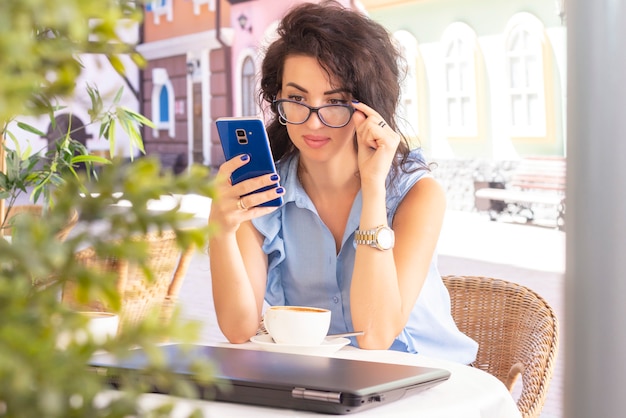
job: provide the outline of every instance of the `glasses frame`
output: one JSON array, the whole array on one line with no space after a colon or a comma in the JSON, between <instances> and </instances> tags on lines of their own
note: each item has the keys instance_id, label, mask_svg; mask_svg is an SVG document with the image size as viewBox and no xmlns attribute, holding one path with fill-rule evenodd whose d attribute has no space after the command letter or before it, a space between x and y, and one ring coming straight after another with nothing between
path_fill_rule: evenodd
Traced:
<instances>
[{"instance_id":1,"label":"glasses frame","mask_svg":"<svg viewBox=\"0 0 626 418\"><path fill-rule=\"evenodd\" d=\"M272 102L276 107L277 114L288 123L295 125L300 125L306 123L310 118L312 113L316 113L320 121L326 126L332 128L340 128L344 127L349 124L356 109L352 106L348 104L330 104L317 107L310 106L304 103L298 101L287 99L277 99ZM320 110L329 107L341 107L346 108L350 111L350 115L345 124L336 126L330 125L321 117L319 112ZM301 122L295 123L287 120L281 113L279 105L281 103L292 103L300 105L305 107L309 109L309 113L305 119Z\"/></svg>"}]
</instances>

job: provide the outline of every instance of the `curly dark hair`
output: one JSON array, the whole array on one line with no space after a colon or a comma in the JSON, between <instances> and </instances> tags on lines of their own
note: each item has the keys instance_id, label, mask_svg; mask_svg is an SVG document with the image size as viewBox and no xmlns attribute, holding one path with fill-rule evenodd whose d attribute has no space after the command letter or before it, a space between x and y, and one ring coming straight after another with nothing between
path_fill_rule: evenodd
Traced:
<instances>
[{"instance_id":1,"label":"curly dark hair","mask_svg":"<svg viewBox=\"0 0 626 418\"><path fill-rule=\"evenodd\" d=\"M405 61L386 28L360 12L346 8L334 1L324 1L319 4L307 3L294 7L284 16L277 29L278 37L267 49L262 65L260 98L271 106L272 118L267 127L274 159L278 160L297 151L289 137L286 127L278 122L276 106L272 103L281 89L285 59L291 55L302 55L316 58L327 74L356 99L375 109L394 130L399 131L396 116L396 110L401 92L400 81L406 75L399 65ZM410 148L407 138L400 133L402 137L392 168L394 173L407 159Z\"/></svg>"}]
</instances>

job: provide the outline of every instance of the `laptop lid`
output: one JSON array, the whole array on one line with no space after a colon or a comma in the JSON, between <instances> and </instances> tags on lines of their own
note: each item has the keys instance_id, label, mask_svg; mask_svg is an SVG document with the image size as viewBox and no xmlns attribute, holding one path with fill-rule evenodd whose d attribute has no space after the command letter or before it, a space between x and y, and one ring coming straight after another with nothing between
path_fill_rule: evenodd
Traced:
<instances>
[{"instance_id":1,"label":"laptop lid","mask_svg":"<svg viewBox=\"0 0 626 418\"><path fill-rule=\"evenodd\" d=\"M339 414L348 414L385 404L431 387L448 379L451 373L443 369L295 354L261 351L227 347L197 346L185 350L177 344L161 346L171 370L195 383L204 399ZM134 350L130 357L118 360L106 353L96 354L89 363L98 373L106 375L114 385L121 370L142 372L148 361L142 350ZM190 365L198 356L209 359L216 367L215 382L208 386L204 386L193 379Z\"/></svg>"}]
</instances>

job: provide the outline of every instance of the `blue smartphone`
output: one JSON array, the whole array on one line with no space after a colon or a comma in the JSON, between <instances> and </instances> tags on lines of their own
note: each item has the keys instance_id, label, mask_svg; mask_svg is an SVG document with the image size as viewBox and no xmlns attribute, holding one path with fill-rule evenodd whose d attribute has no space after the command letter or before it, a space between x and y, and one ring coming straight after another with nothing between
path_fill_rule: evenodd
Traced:
<instances>
[{"instance_id":1,"label":"blue smartphone","mask_svg":"<svg viewBox=\"0 0 626 418\"><path fill-rule=\"evenodd\" d=\"M260 118L246 117L221 117L216 120L216 124L220 141L226 160L242 154L247 154L251 157L248 163L234 171L231 176L231 181L233 185L244 180L277 172L272 156L268 136L263 122ZM281 206L284 200L280 197L264 203L258 206ZM264 191L279 186L275 185L265 187L248 194Z\"/></svg>"}]
</instances>

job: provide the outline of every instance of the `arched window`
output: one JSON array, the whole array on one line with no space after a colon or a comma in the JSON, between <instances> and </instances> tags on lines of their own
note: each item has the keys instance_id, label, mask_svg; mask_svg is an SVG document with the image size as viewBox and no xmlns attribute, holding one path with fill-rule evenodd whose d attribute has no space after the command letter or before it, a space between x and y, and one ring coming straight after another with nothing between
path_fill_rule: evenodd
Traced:
<instances>
[{"instance_id":1,"label":"arched window","mask_svg":"<svg viewBox=\"0 0 626 418\"><path fill-rule=\"evenodd\" d=\"M445 104L446 124L448 137L473 137L477 135L477 106L476 57L477 42L474 30L464 23L456 22L448 27L444 33L442 44L444 53L443 62L444 66Z\"/></svg>"},{"instance_id":2,"label":"arched window","mask_svg":"<svg viewBox=\"0 0 626 418\"><path fill-rule=\"evenodd\" d=\"M165 85L163 85L160 92L159 97L159 122L164 123L169 123L169 113L168 109L169 105L169 96L167 88Z\"/></svg>"},{"instance_id":3,"label":"arched window","mask_svg":"<svg viewBox=\"0 0 626 418\"><path fill-rule=\"evenodd\" d=\"M64 113L55 116L55 124L49 124L45 138L48 143L48 149L49 151L53 149L55 143L63 139L69 131L71 134L71 138L81 143L82 145L87 146L87 140L93 139L91 135L87 133L86 127L83 121L78 117L72 114Z\"/></svg>"},{"instance_id":4,"label":"arched window","mask_svg":"<svg viewBox=\"0 0 626 418\"><path fill-rule=\"evenodd\" d=\"M85 125L81 119L73 114L65 113L54 116L55 122L49 124L45 138L48 144L48 153L55 149L57 143L63 140L68 133L73 140L80 142L83 146L87 147L87 141L92 139L92 135L88 134ZM80 170L84 170L85 164L81 163L77 165Z\"/></svg>"},{"instance_id":5,"label":"arched window","mask_svg":"<svg viewBox=\"0 0 626 418\"><path fill-rule=\"evenodd\" d=\"M200 14L200 6L204 4L208 5L208 10L211 11L215 11L215 0L193 0L193 7L195 16Z\"/></svg>"},{"instance_id":6,"label":"arched window","mask_svg":"<svg viewBox=\"0 0 626 418\"><path fill-rule=\"evenodd\" d=\"M244 60L241 69L241 102L242 116L254 116L258 113L256 109L255 98L256 85L255 80L255 65L253 60L249 55Z\"/></svg>"},{"instance_id":7,"label":"arched window","mask_svg":"<svg viewBox=\"0 0 626 418\"><path fill-rule=\"evenodd\" d=\"M173 21L173 0L153 0L146 3L146 12L153 12L153 20L155 24L160 24L160 16L165 16L167 21Z\"/></svg>"},{"instance_id":8,"label":"arched window","mask_svg":"<svg viewBox=\"0 0 626 418\"><path fill-rule=\"evenodd\" d=\"M543 24L533 15L526 13L521 13L514 16L509 23L505 35L505 48L507 92L507 97L510 117L511 135L515 137L546 137L546 111L544 53L544 44L545 40Z\"/></svg>"},{"instance_id":9,"label":"arched window","mask_svg":"<svg viewBox=\"0 0 626 418\"><path fill-rule=\"evenodd\" d=\"M167 130L169 136L173 138L175 134L174 105L175 97L172 84L165 68L155 68L152 72L153 83L152 100L152 117L155 128L153 132L154 137L159 137L159 130Z\"/></svg>"},{"instance_id":10,"label":"arched window","mask_svg":"<svg viewBox=\"0 0 626 418\"><path fill-rule=\"evenodd\" d=\"M412 34L403 30L394 33L394 37L398 43L406 62L407 70L406 78L403 80L400 103L398 110L400 122L405 121L410 125L406 128L407 132L415 132L418 136L420 132L419 120L420 120L418 101L418 91L417 70L419 57L417 40Z\"/></svg>"}]
</instances>

